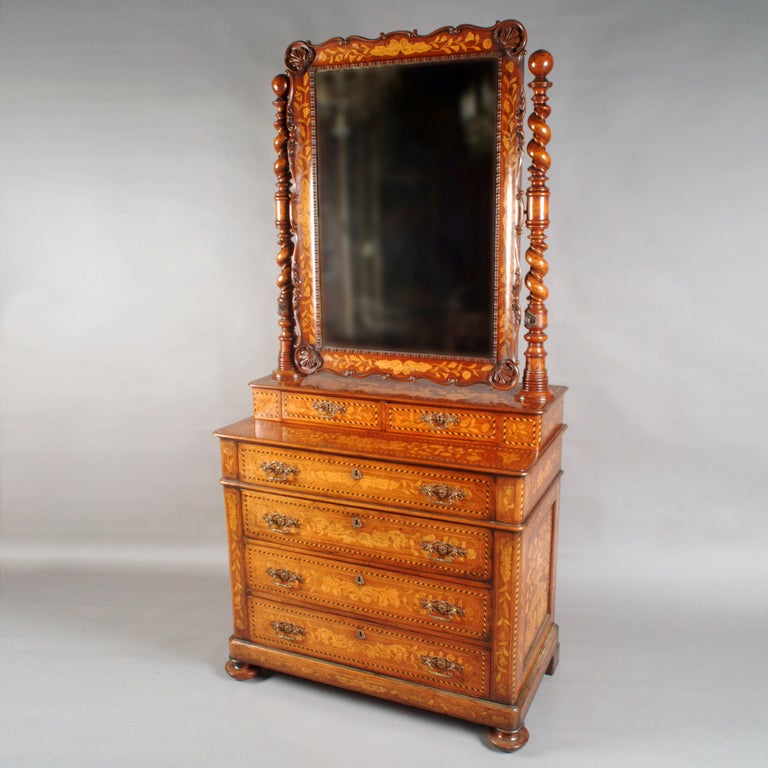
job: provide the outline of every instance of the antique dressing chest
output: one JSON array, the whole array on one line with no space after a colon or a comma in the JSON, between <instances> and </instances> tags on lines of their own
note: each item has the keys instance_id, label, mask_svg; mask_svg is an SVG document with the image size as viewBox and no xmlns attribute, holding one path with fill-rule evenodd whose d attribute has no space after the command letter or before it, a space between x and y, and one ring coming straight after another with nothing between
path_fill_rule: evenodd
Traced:
<instances>
[{"instance_id":1,"label":"antique dressing chest","mask_svg":"<svg viewBox=\"0 0 768 768\"><path fill-rule=\"evenodd\" d=\"M553 616L564 388L549 386L545 361L548 198L548 78L553 58L543 50L530 55L532 105L527 111L523 84L526 35L518 21L504 21L487 28L466 25L423 35L407 32L290 45L286 54L287 73L273 80L276 110L279 355L274 374L251 382L253 415L219 431L235 625L226 669L234 679L249 679L264 667L486 725L491 745L511 752L527 743L524 718L543 676L557 666L559 643ZM519 240L524 224L529 228L524 302ZM529 186L521 188L528 111ZM524 368L518 363L518 337L524 342Z\"/></svg>"}]
</instances>

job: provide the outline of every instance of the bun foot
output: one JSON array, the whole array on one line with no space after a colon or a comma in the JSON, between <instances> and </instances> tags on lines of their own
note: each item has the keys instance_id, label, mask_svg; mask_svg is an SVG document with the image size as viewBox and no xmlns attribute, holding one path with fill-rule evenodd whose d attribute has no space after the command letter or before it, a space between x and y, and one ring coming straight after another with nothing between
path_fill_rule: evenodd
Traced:
<instances>
[{"instance_id":1,"label":"bun foot","mask_svg":"<svg viewBox=\"0 0 768 768\"><path fill-rule=\"evenodd\" d=\"M521 749L527 742L529 738L529 731L522 725L517 731L506 731L494 728L490 728L488 732L488 740L491 745L496 748L504 751L511 752Z\"/></svg>"},{"instance_id":2,"label":"bun foot","mask_svg":"<svg viewBox=\"0 0 768 768\"><path fill-rule=\"evenodd\" d=\"M552 676L554 674L559 662L560 645L558 641L553 652L550 662L545 671L545 674Z\"/></svg>"},{"instance_id":3,"label":"bun foot","mask_svg":"<svg viewBox=\"0 0 768 768\"><path fill-rule=\"evenodd\" d=\"M257 667L244 662L237 661L230 658L225 665L226 672L233 678L240 681L247 680L256 677L261 670Z\"/></svg>"}]
</instances>

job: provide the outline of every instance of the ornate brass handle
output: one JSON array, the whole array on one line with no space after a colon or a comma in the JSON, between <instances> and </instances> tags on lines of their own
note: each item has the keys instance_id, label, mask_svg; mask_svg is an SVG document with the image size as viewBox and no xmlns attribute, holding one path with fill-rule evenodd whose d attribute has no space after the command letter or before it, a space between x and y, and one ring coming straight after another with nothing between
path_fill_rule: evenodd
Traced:
<instances>
[{"instance_id":1,"label":"ornate brass handle","mask_svg":"<svg viewBox=\"0 0 768 768\"><path fill-rule=\"evenodd\" d=\"M424 597L420 602L420 604L432 618L442 621L451 621L456 617L460 617L464 616L465 612L464 608L443 600L431 600Z\"/></svg>"},{"instance_id":2,"label":"ornate brass handle","mask_svg":"<svg viewBox=\"0 0 768 768\"><path fill-rule=\"evenodd\" d=\"M342 414L346 412L346 404L327 400L313 400L311 404L313 409L323 418L330 419L335 418L338 414Z\"/></svg>"},{"instance_id":3,"label":"ornate brass handle","mask_svg":"<svg viewBox=\"0 0 768 768\"><path fill-rule=\"evenodd\" d=\"M265 461L261 463L261 467L264 472L267 480L283 483L287 482L292 477L299 475L299 467L292 466L280 461L265 462Z\"/></svg>"},{"instance_id":4,"label":"ornate brass handle","mask_svg":"<svg viewBox=\"0 0 768 768\"><path fill-rule=\"evenodd\" d=\"M304 582L304 577L301 575L286 569L270 567L266 569L266 572L270 577L273 583L278 586L288 588L294 588L295 585L300 584Z\"/></svg>"},{"instance_id":5,"label":"ornate brass handle","mask_svg":"<svg viewBox=\"0 0 768 768\"><path fill-rule=\"evenodd\" d=\"M419 488L420 492L430 500L442 504L451 505L458 501L464 500L466 495L464 489L457 489L445 484L428 484L423 482Z\"/></svg>"},{"instance_id":6,"label":"ornate brass handle","mask_svg":"<svg viewBox=\"0 0 768 768\"><path fill-rule=\"evenodd\" d=\"M281 513L267 513L262 517L271 531L286 534L292 534L291 528L299 529L301 521L290 517Z\"/></svg>"},{"instance_id":7,"label":"ornate brass handle","mask_svg":"<svg viewBox=\"0 0 768 768\"><path fill-rule=\"evenodd\" d=\"M443 541L422 541L421 546L432 560L440 562L453 562L454 558L459 557L465 557L468 553L463 547L450 544Z\"/></svg>"},{"instance_id":8,"label":"ornate brass handle","mask_svg":"<svg viewBox=\"0 0 768 768\"><path fill-rule=\"evenodd\" d=\"M302 627L286 621L271 621L270 625L275 633L278 637L286 640L295 641L302 639L306 636L306 630Z\"/></svg>"},{"instance_id":9,"label":"ornate brass handle","mask_svg":"<svg viewBox=\"0 0 768 768\"><path fill-rule=\"evenodd\" d=\"M433 428L440 430L445 429L451 426L458 426L460 420L458 415L441 412L423 412L421 415L421 421Z\"/></svg>"},{"instance_id":10,"label":"ornate brass handle","mask_svg":"<svg viewBox=\"0 0 768 768\"><path fill-rule=\"evenodd\" d=\"M460 663L451 661L445 657L427 656L421 656L421 661L430 673L441 677L448 678L452 677L454 673L459 674L463 672L463 667Z\"/></svg>"}]
</instances>

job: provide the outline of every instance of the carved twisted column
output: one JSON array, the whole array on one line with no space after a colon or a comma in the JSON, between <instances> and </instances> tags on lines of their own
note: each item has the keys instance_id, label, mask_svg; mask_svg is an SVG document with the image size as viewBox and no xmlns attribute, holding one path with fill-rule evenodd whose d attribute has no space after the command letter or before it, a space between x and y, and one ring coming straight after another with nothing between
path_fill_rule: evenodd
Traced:
<instances>
[{"instance_id":1,"label":"carved twisted column","mask_svg":"<svg viewBox=\"0 0 768 768\"><path fill-rule=\"evenodd\" d=\"M280 270L277 280L279 290L278 303L279 349L277 369L273 372L273 377L278 380L291 380L297 377L293 364L293 324L291 314L291 294L292 290L291 275L291 263L293 251L293 242L291 233L289 209L290 193L290 172L288 159L287 144L289 136L286 120L286 110L289 79L285 74L279 74L272 80L272 88L277 98L272 102L276 109L276 118L274 124L277 134L273 144L278 157L274 165L274 170L277 180L275 196L276 225L279 249L276 259Z\"/></svg>"},{"instance_id":2,"label":"carved twisted column","mask_svg":"<svg viewBox=\"0 0 768 768\"><path fill-rule=\"evenodd\" d=\"M549 269L544 255L546 250L546 230L549 224L549 190L546 183L551 160L546 148L551 135L546 121L551 111L548 102L547 91L552 85L546 78L553 65L553 59L549 51L539 50L532 54L529 60L529 68L534 77L531 86L533 93L533 110L528 119L528 125L532 132L532 138L527 147L527 151L532 161L529 171L529 187L527 191L527 209L526 225L529 230L530 245L526 253L526 260L530 268L524 281L529 292L524 324L527 330L524 338L527 343L525 354L526 361L522 386L516 398L525 403L543 404L553 399L553 394L549 388L544 343L547 338L547 311L544 303L549 294L543 280Z\"/></svg>"}]
</instances>

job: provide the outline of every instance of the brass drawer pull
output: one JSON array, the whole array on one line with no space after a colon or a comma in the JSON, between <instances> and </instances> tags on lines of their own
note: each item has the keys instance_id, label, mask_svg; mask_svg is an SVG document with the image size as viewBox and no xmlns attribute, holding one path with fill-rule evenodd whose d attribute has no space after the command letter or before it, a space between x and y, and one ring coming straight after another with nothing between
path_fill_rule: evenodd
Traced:
<instances>
[{"instance_id":1,"label":"brass drawer pull","mask_svg":"<svg viewBox=\"0 0 768 768\"><path fill-rule=\"evenodd\" d=\"M267 462L265 461L261 463L261 467L265 475L268 480L283 483L287 482L292 477L299 475L299 467L289 465L283 462L277 461Z\"/></svg>"},{"instance_id":2,"label":"brass drawer pull","mask_svg":"<svg viewBox=\"0 0 768 768\"><path fill-rule=\"evenodd\" d=\"M453 562L454 558L467 556L467 550L460 546L453 545L443 541L422 541L421 546L430 559L440 562Z\"/></svg>"},{"instance_id":3,"label":"brass drawer pull","mask_svg":"<svg viewBox=\"0 0 768 768\"><path fill-rule=\"evenodd\" d=\"M421 656L421 661L426 667L431 674L441 677L448 678L452 677L454 673L459 674L463 672L463 667L460 663L451 661L445 657L427 656Z\"/></svg>"},{"instance_id":4,"label":"brass drawer pull","mask_svg":"<svg viewBox=\"0 0 768 768\"><path fill-rule=\"evenodd\" d=\"M440 430L453 426L458 426L460 421L458 415L441 412L423 412L421 415L421 421L431 427Z\"/></svg>"},{"instance_id":5,"label":"brass drawer pull","mask_svg":"<svg viewBox=\"0 0 768 768\"><path fill-rule=\"evenodd\" d=\"M282 639L293 641L297 641L304 638L306 635L306 630L302 627L286 621L271 621L270 625L277 636Z\"/></svg>"},{"instance_id":6,"label":"brass drawer pull","mask_svg":"<svg viewBox=\"0 0 768 768\"><path fill-rule=\"evenodd\" d=\"M432 618L442 621L451 621L456 617L460 617L464 616L465 612L464 608L443 600L431 600L424 597L420 602L420 604Z\"/></svg>"},{"instance_id":7,"label":"brass drawer pull","mask_svg":"<svg viewBox=\"0 0 768 768\"><path fill-rule=\"evenodd\" d=\"M275 585L286 588L294 588L295 585L300 584L304 582L304 577L301 575L286 569L269 567L265 570Z\"/></svg>"},{"instance_id":8,"label":"brass drawer pull","mask_svg":"<svg viewBox=\"0 0 768 768\"><path fill-rule=\"evenodd\" d=\"M354 581L356 585L361 586L365 585L365 579L363 575L362 574L358 574L354 576Z\"/></svg>"},{"instance_id":9,"label":"brass drawer pull","mask_svg":"<svg viewBox=\"0 0 768 768\"><path fill-rule=\"evenodd\" d=\"M362 640L368 639L367 638L367 636L365 632L362 628L358 628L356 631L356 635L357 639Z\"/></svg>"},{"instance_id":10,"label":"brass drawer pull","mask_svg":"<svg viewBox=\"0 0 768 768\"><path fill-rule=\"evenodd\" d=\"M352 526L357 529L361 529L365 526L364 525L362 521L359 517L354 517L351 522Z\"/></svg>"},{"instance_id":11,"label":"brass drawer pull","mask_svg":"<svg viewBox=\"0 0 768 768\"><path fill-rule=\"evenodd\" d=\"M328 419L333 419L339 414L344 414L346 411L346 404L327 400L313 400L311 404L313 409L323 418Z\"/></svg>"},{"instance_id":12,"label":"brass drawer pull","mask_svg":"<svg viewBox=\"0 0 768 768\"><path fill-rule=\"evenodd\" d=\"M418 490L431 501L442 504L451 505L458 501L464 500L466 495L464 489L457 489L445 484L428 484L423 482Z\"/></svg>"},{"instance_id":13,"label":"brass drawer pull","mask_svg":"<svg viewBox=\"0 0 768 768\"><path fill-rule=\"evenodd\" d=\"M266 513L263 517L270 531L286 534L292 534L291 528L299 529L301 521L281 513Z\"/></svg>"}]
</instances>

